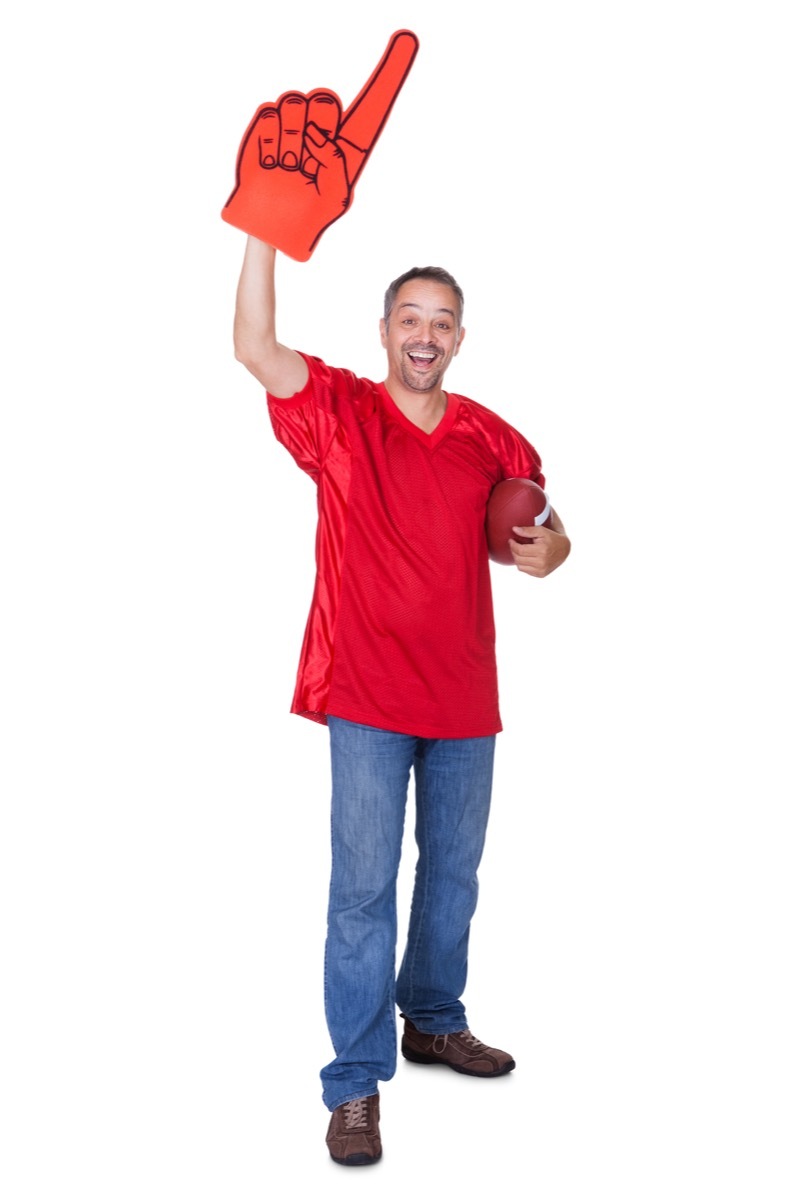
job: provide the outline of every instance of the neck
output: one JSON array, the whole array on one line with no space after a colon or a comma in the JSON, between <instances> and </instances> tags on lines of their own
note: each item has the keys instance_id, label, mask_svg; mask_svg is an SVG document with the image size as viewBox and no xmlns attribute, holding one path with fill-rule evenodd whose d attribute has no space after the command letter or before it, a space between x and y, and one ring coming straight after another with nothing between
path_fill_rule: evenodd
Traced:
<instances>
[{"instance_id":1,"label":"neck","mask_svg":"<svg viewBox=\"0 0 799 1200\"><path fill-rule=\"evenodd\" d=\"M410 421L426 432L432 432L442 419L447 407L447 395L440 386L428 392L416 392L390 378L385 381L385 387L395 404Z\"/></svg>"}]
</instances>

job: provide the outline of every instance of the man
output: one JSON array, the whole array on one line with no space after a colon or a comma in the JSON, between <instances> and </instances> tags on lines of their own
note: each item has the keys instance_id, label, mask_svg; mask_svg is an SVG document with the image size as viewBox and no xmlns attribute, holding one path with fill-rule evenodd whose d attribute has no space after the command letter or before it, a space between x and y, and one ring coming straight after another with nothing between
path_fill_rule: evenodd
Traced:
<instances>
[{"instance_id":1,"label":"man","mask_svg":"<svg viewBox=\"0 0 799 1200\"><path fill-rule=\"evenodd\" d=\"M391 1079L396 1067L396 1003L404 1016L403 1055L416 1063L441 1064L478 1079L500 1076L516 1067L510 1054L486 1046L470 1033L461 996L466 985L468 934L477 899L477 874L489 812L495 734L500 730L489 569L484 530L485 505L493 485L504 477L530 477L543 484L540 459L532 446L492 411L443 389L446 370L463 343L463 294L452 276L439 268L412 269L389 286L379 331L389 366L384 384L361 379L280 344L275 329L275 249L250 236L239 283L235 324L235 354L266 389L274 433L318 484L317 579L303 646L292 711L329 726L332 770L332 863L325 966L325 1010L336 1057L322 1070L323 1100L332 1113L326 1141L332 1158L343 1165L366 1165L380 1158L378 1082ZM407 947L395 980L396 888L410 770L415 777L417 864ZM553 512L552 527L518 528L518 535L536 540L510 543L518 571L540 579L561 565L571 549L562 522Z\"/></svg>"}]
</instances>

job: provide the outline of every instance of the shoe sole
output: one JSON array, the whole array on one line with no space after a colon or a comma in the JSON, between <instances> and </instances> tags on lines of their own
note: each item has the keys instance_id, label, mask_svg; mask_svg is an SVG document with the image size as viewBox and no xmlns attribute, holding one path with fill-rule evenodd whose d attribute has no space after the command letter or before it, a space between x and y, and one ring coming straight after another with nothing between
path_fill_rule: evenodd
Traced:
<instances>
[{"instance_id":1,"label":"shoe sole","mask_svg":"<svg viewBox=\"0 0 799 1200\"><path fill-rule=\"evenodd\" d=\"M402 1056L408 1061L421 1065L442 1065L458 1073L479 1078L494 1078L509 1074L516 1066L514 1059L494 1072L484 1072L472 1070L466 1067L458 1066L439 1057L433 1057L401 1047Z\"/></svg>"},{"instance_id":2,"label":"shoe sole","mask_svg":"<svg viewBox=\"0 0 799 1200\"><path fill-rule=\"evenodd\" d=\"M371 1165L379 1161L382 1156L382 1150L376 1156L372 1156L362 1153L351 1155L344 1158L338 1157L331 1154L331 1159L338 1164L348 1166L356 1166Z\"/></svg>"}]
</instances>

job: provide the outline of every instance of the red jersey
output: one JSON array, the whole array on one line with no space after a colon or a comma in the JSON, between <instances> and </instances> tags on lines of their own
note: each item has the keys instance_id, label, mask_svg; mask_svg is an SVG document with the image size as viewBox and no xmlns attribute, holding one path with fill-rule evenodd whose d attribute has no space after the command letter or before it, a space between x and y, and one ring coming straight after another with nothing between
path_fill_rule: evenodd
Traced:
<instances>
[{"instance_id":1,"label":"red jersey","mask_svg":"<svg viewBox=\"0 0 799 1200\"><path fill-rule=\"evenodd\" d=\"M501 731L489 562L484 527L487 498L495 483L506 477L528 477L544 485L539 454L520 434L490 410L465 397L448 393L446 412L432 434L419 429L398 408L384 386L304 355L311 375L303 389L288 399L267 396L274 433L317 484L319 518L316 542L316 582L302 649L292 711L324 724L328 714L386 730L428 738L488 736Z\"/></svg>"}]
</instances>

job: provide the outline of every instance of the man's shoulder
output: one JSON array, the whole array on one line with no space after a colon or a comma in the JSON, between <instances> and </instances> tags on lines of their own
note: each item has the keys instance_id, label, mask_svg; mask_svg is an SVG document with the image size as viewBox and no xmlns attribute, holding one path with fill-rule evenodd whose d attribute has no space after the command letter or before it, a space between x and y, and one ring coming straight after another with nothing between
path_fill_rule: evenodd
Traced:
<instances>
[{"instance_id":1,"label":"man's shoulder","mask_svg":"<svg viewBox=\"0 0 799 1200\"><path fill-rule=\"evenodd\" d=\"M338 382L348 387L375 390L379 385L374 381L359 375L349 368L332 366L319 357L300 350L299 352L308 365L309 371L315 379L325 382Z\"/></svg>"},{"instance_id":2,"label":"man's shoulder","mask_svg":"<svg viewBox=\"0 0 799 1200\"><path fill-rule=\"evenodd\" d=\"M349 368L332 366L319 357L299 350L308 367L309 373L308 380L302 393L295 397L295 401L302 401L333 412L346 419L346 413L351 411L359 422L366 420L374 412L379 385L374 381L358 375Z\"/></svg>"},{"instance_id":3,"label":"man's shoulder","mask_svg":"<svg viewBox=\"0 0 799 1200\"><path fill-rule=\"evenodd\" d=\"M470 415L474 422L487 428L516 432L514 427L494 409L467 396L457 395L457 399L465 412Z\"/></svg>"},{"instance_id":4,"label":"man's shoulder","mask_svg":"<svg viewBox=\"0 0 799 1200\"><path fill-rule=\"evenodd\" d=\"M460 408L467 436L481 440L493 459L501 464L502 471L505 476L528 476L535 478L540 471L541 461L537 451L524 435L516 427L490 407L467 397L459 396Z\"/></svg>"}]
</instances>

